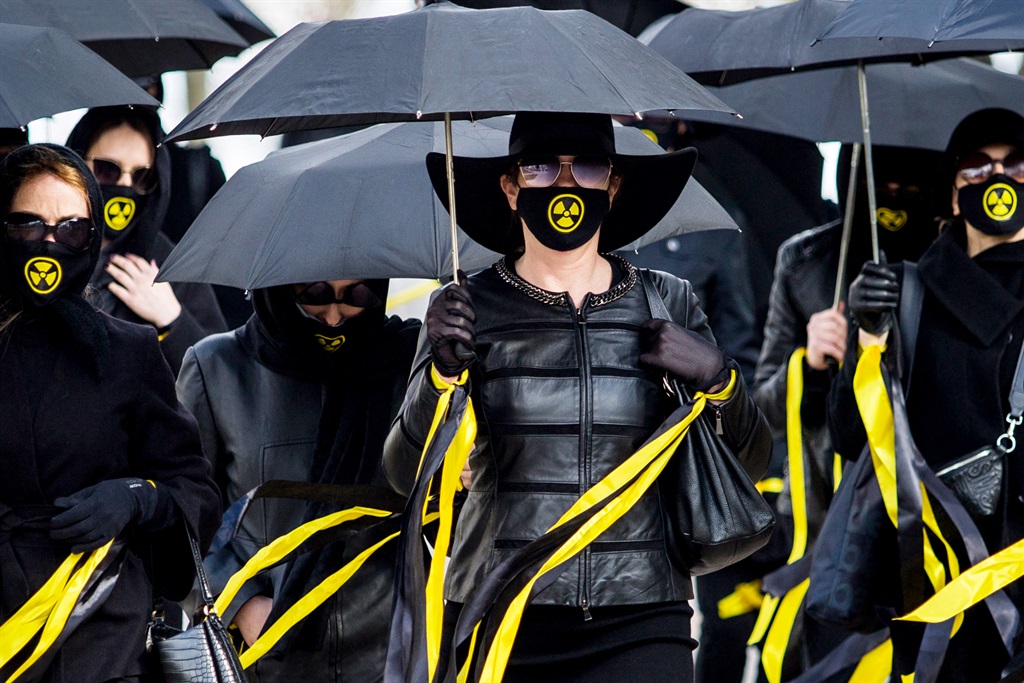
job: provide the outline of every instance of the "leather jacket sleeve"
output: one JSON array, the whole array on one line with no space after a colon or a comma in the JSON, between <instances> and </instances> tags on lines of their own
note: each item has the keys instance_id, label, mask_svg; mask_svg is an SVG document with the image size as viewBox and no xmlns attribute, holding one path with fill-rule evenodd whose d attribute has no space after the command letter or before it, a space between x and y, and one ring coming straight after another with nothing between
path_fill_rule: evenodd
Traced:
<instances>
[{"instance_id":1,"label":"leather jacket sleeve","mask_svg":"<svg viewBox=\"0 0 1024 683\"><path fill-rule=\"evenodd\" d=\"M228 484L225 471L226 465L225 449L217 429L202 370L193 347L189 347L184 356L181 369L176 382L176 390L179 401L193 416L198 424L203 453L211 464L214 480L222 494L222 504L225 509L229 503L226 499Z\"/></svg>"}]
</instances>

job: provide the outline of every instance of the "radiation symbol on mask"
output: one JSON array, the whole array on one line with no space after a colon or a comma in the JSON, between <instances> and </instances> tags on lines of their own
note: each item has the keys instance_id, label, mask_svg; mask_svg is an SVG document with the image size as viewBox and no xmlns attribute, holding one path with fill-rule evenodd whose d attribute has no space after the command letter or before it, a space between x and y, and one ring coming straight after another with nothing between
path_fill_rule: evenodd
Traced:
<instances>
[{"instance_id":1,"label":"radiation symbol on mask","mask_svg":"<svg viewBox=\"0 0 1024 683\"><path fill-rule=\"evenodd\" d=\"M894 210L884 207L879 207L876 212L877 223L890 232L897 232L907 223L908 215L905 210Z\"/></svg>"},{"instance_id":2,"label":"radiation symbol on mask","mask_svg":"<svg viewBox=\"0 0 1024 683\"><path fill-rule=\"evenodd\" d=\"M133 199L125 197L114 197L107 202L104 209L104 214L106 223L112 230L119 231L123 230L130 222L135 213L136 206Z\"/></svg>"},{"instance_id":3,"label":"radiation symbol on mask","mask_svg":"<svg viewBox=\"0 0 1024 683\"><path fill-rule=\"evenodd\" d=\"M337 337L329 337L324 335L314 334L317 341L326 352L332 353L338 350L346 341L344 335L340 335Z\"/></svg>"},{"instance_id":4,"label":"radiation symbol on mask","mask_svg":"<svg viewBox=\"0 0 1024 683\"><path fill-rule=\"evenodd\" d=\"M31 290L38 294L45 295L54 291L60 283L62 275L62 270L58 261L47 257L37 257L29 260L25 265L24 274Z\"/></svg>"},{"instance_id":5,"label":"radiation symbol on mask","mask_svg":"<svg viewBox=\"0 0 1024 683\"><path fill-rule=\"evenodd\" d=\"M985 213L995 221L1008 221L1014 214L1017 207L1017 196L1015 190L1010 186L1004 183L996 183L987 190L983 197L983 205Z\"/></svg>"},{"instance_id":6,"label":"radiation symbol on mask","mask_svg":"<svg viewBox=\"0 0 1024 683\"><path fill-rule=\"evenodd\" d=\"M562 194L555 197L549 205L548 210L549 222L555 230L564 233L570 233L579 226L584 214L584 205L580 198L572 194Z\"/></svg>"}]
</instances>

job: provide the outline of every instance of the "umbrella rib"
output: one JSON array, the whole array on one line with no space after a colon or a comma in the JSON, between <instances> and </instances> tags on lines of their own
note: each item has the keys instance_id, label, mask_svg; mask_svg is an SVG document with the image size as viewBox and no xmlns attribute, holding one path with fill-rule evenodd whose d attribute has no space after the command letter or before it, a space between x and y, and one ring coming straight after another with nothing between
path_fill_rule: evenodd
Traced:
<instances>
[{"instance_id":1,"label":"umbrella rib","mask_svg":"<svg viewBox=\"0 0 1024 683\"><path fill-rule=\"evenodd\" d=\"M633 111L633 106L622 93L613 80L609 78L602 68L593 60L587 51L581 49L580 52L591 64L595 69L605 80L614 92L619 96L621 100L629 105L631 115L635 115L639 112ZM564 31L560 25L551 24L558 32L567 37L570 42L578 45L578 42L575 38L575 36Z\"/></svg>"},{"instance_id":2,"label":"umbrella rib","mask_svg":"<svg viewBox=\"0 0 1024 683\"><path fill-rule=\"evenodd\" d=\"M160 38L154 26L148 21L146 16L137 8L133 0L126 0L127 3L139 17L141 21L145 24L152 34L155 41L159 41Z\"/></svg>"}]
</instances>

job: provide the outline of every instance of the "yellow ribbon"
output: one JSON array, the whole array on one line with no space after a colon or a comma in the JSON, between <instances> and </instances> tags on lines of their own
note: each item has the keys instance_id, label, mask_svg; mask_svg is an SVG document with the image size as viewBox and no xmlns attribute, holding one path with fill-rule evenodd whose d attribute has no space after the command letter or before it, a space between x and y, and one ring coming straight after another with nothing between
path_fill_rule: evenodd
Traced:
<instances>
[{"instance_id":1,"label":"yellow ribbon","mask_svg":"<svg viewBox=\"0 0 1024 683\"><path fill-rule=\"evenodd\" d=\"M771 477L762 479L755 483L755 487L761 494L770 493L781 493L783 489L784 485L783 479L778 477Z\"/></svg>"},{"instance_id":2,"label":"yellow ribbon","mask_svg":"<svg viewBox=\"0 0 1024 683\"><path fill-rule=\"evenodd\" d=\"M717 602L717 611L720 619L726 619L731 618L752 612L760 607L765 597L761 590L761 579L738 584L733 592Z\"/></svg>"},{"instance_id":3,"label":"yellow ribbon","mask_svg":"<svg viewBox=\"0 0 1024 683\"><path fill-rule=\"evenodd\" d=\"M1024 576L1024 540L1021 540L971 567L950 582L938 592L911 612L898 618L899 620L932 623L940 623L956 616L962 616L963 612L992 594Z\"/></svg>"},{"instance_id":4,"label":"yellow ribbon","mask_svg":"<svg viewBox=\"0 0 1024 683\"><path fill-rule=\"evenodd\" d=\"M501 621L485 660L482 676L482 681L500 681L503 677L523 612L529 599L534 584L545 574L582 551L584 547L593 541L631 508L654 482L666 465L685 436L691 423L701 414L708 400L726 400L733 394L736 383L736 374L733 370L728 386L720 393L707 395L696 392L691 412L681 420L638 451L581 496L548 531L555 529L615 494L614 498L606 504L551 555L538 572L513 600Z\"/></svg>"},{"instance_id":5,"label":"yellow ribbon","mask_svg":"<svg viewBox=\"0 0 1024 683\"><path fill-rule=\"evenodd\" d=\"M884 347L871 344L863 349L854 376L854 393L865 430L877 480L887 513L894 527L898 529L898 508L896 483L894 419L890 401L881 372L881 357Z\"/></svg>"},{"instance_id":6,"label":"yellow ribbon","mask_svg":"<svg viewBox=\"0 0 1024 683\"><path fill-rule=\"evenodd\" d=\"M779 604L775 618L765 638L762 654L762 665L769 683L780 683L783 660L790 640L792 627L809 587L809 577L798 584L784 595Z\"/></svg>"},{"instance_id":7,"label":"yellow ribbon","mask_svg":"<svg viewBox=\"0 0 1024 683\"><path fill-rule=\"evenodd\" d=\"M82 553L70 554L38 591L6 622L0 626L0 667L4 666L41 630L39 639L32 653L8 679L6 683L12 683L26 671L56 642L90 577L108 553L113 540L86 556ZM76 570L83 557L86 561Z\"/></svg>"},{"instance_id":8,"label":"yellow ribbon","mask_svg":"<svg viewBox=\"0 0 1024 683\"><path fill-rule=\"evenodd\" d=\"M849 679L850 683L869 682L881 682L887 680L891 673L893 648L891 639L886 639L884 642L866 654L860 661Z\"/></svg>"}]
</instances>

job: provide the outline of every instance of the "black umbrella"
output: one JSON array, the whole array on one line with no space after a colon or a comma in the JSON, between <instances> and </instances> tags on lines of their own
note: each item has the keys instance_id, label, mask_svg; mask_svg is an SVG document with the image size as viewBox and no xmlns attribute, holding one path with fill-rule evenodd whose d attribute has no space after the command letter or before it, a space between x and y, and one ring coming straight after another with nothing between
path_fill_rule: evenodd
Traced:
<instances>
[{"instance_id":1,"label":"black umbrella","mask_svg":"<svg viewBox=\"0 0 1024 683\"><path fill-rule=\"evenodd\" d=\"M1024 78L1001 72L974 59L963 58L938 61L918 66L907 64L871 64L864 67L873 106L886 114L872 121L871 135L875 144L942 151L952 130L968 114L988 107L1019 108L1024 104ZM743 113L743 119L697 112L683 116L686 120L728 124L737 127L784 134L816 142L834 141L857 143L862 141L863 132L859 112L859 97L856 67L836 67L756 79L710 90L733 108Z\"/></svg>"},{"instance_id":2,"label":"black umbrella","mask_svg":"<svg viewBox=\"0 0 1024 683\"><path fill-rule=\"evenodd\" d=\"M130 77L145 76L168 71L209 68L220 57L237 54L249 44L200 0L0 0L0 22L24 25L60 28L86 45Z\"/></svg>"},{"instance_id":3,"label":"black umbrella","mask_svg":"<svg viewBox=\"0 0 1024 683\"><path fill-rule=\"evenodd\" d=\"M339 137L280 150L236 173L209 203L162 266L160 280L206 282L250 289L290 283L353 278L439 278L452 271L447 212L435 195L424 162L427 153L445 149L444 124L437 122L383 124ZM669 214L644 237L626 248L635 248L665 237L698 230L736 227L726 211L692 178ZM507 152L511 119L495 118L475 123L455 122L455 151L464 156L501 156ZM616 127L616 149L628 154L659 154L663 151L638 129ZM500 256L465 238L459 241L461 266L470 272L491 264Z\"/></svg>"},{"instance_id":4,"label":"black umbrella","mask_svg":"<svg viewBox=\"0 0 1024 683\"><path fill-rule=\"evenodd\" d=\"M205 4L213 10L251 45L276 37L275 33L268 27L240 0L202 0Z\"/></svg>"},{"instance_id":5,"label":"black umbrella","mask_svg":"<svg viewBox=\"0 0 1024 683\"><path fill-rule=\"evenodd\" d=\"M192 139L214 135L255 133L266 135L313 128L418 120L464 119L528 111L593 112L640 116L640 112L658 109L729 109L657 54L593 14L583 11L540 11L529 6L475 11L442 1L408 13L374 19L338 21L300 25L278 39L207 98L169 134L168 140ZM447 143L453 265L458 268L457 235L449 133Z\"/></svg>"},{"instance_id":6,"label":"black umbrella","mask_svg":"<svg viewBox=\"0 0 1024 683\"><path fill-rule=\"evenodd\" d=\"M0 105L0 128L22 128L33 120L77 108L127 104L157 107L159 103L133 82L91 51L59 29L0 24Z\"/></svg>"},{"instance_id":7,"label":"black umbrella","mask_svg":"<svg viewBox=\"0 0 1024 683\"><path fill-rule=\"evenodd\" d=\"M879 43L887 53L894 50L906 55L943 55L981 52L988 53L1020 50L1024 44L1024 3L1019 0L916 0L912 2L893 2L889 0L854 0L819 36L826 43L853 50L869 48L871 54L877 54L876 45L864 45L864 39Z\"/></svg>"}]
</instances>

